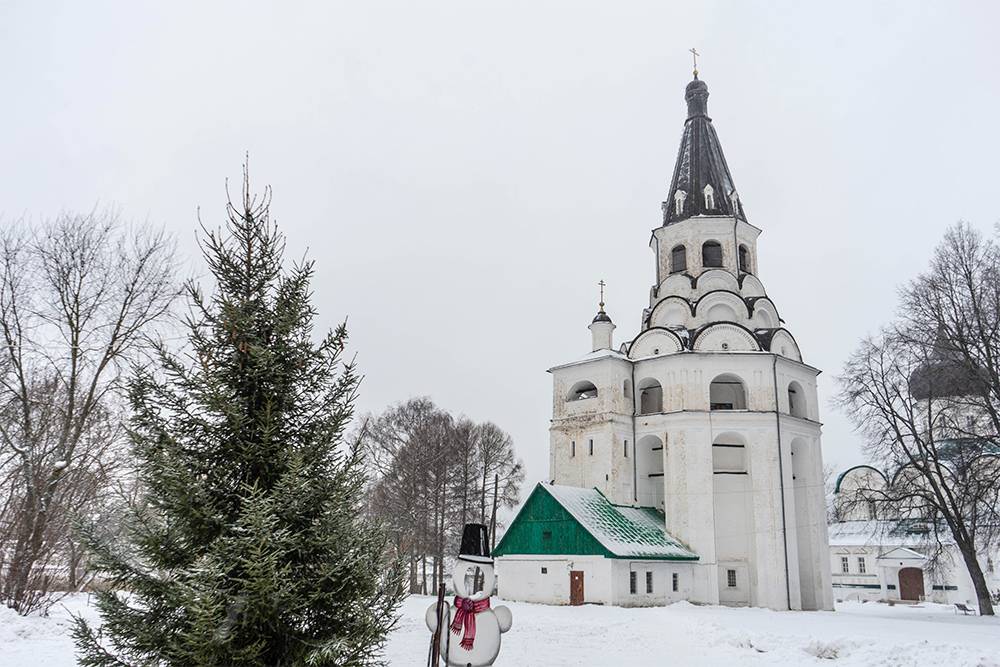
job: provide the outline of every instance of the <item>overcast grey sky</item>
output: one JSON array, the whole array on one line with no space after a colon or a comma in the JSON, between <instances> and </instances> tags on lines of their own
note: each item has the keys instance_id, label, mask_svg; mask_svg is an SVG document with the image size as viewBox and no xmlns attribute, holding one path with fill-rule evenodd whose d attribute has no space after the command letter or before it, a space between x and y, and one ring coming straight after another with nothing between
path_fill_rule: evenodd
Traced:
<instances>
[{"instance_id":1,"label":"overcast grey sky","mask_svg":"<svg viewBox=\"0 0 1000 667\"><path fill-rule=\"evenodd\" d=\"M946 226L962 218L987 231L1000 217L997 194L1000 118L1000 3L557 2L198 2L0 2L0 215L41 217L113 202L129 217L163 225L176 234L193 273L204 272L195 252L196 211L209 226L223 222L225 177L237 180L247 150L255 184L274 186L273 212L287 235L292 258L307 253L317 261L315 299L326 327L349 315L353 344L366 377L360 407L369 410L423 394L452 411L495 422L513 434L531 482L547 477L551 382L544 369L588 352L598 279L608 281L608 311L618 325L616 342L634 336L655 275L648 234L658 222L685 116L683 90L691 75L689 47L698 47L711 113L750 221L760 228L760 276L809 363L820 368L825 459L841 467L860 459L859 440L828 401L843 360L861 338L892 316L897 286L921 269Z\"/></svg>"}]
</instances>

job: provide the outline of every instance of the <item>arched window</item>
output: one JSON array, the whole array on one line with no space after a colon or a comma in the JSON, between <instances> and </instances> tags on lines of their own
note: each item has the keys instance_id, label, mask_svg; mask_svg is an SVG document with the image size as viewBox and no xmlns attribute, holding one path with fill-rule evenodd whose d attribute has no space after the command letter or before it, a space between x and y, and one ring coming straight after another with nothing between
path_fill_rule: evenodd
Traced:
<instances>
[{"instance_id":1,"label":"arched window","mask_svg":"<svg viewBox=\"0 0 1000 667\"><path fill-rule=\"evenodd\" d=\"M799 383L794 381L789 384L787 391L788 396L789 414L796 417L805 418L806 416L805 398L803 390Z\"/></svg>"},{"instance_id":2,"label":"arched window","mask_svg":"<svg viewBox=\"0 0 1000 667\"><path fill-rule=\"evenodd\" d=\"M742 437L735 433L724 433L719 435L713 443L712 448L713 473L747 473L747 453L746 444Z\"/></svg>"},{"instance_id":3,"label":"arched window","mask_svg":"<svg viewBox=\"0 0 1000 667\"><path fill-rule=\"evenodd\" d=\"M648 378L643 380L637 385L639 402L639 414L655 414L663 411L663 404L662 387L658 381L652 378Z\"/></svg>"},{"instance_id":4,"label":"arched window","mask_svg":"<svg viewBox=\"0 0 1000 667\"><path fill-rule=\"evenodd\" d=\"M740 271L751 273L750 262L750 257L748 249L745 245L739 245L739 267Z\"/></svg>"},{"instance_id":5,"label":"arched window","mask_svg":"<svg viewBox=\"0 0 1000 667\"><path fill-rule=\"evenodd\" d=\"M743 410L747 409L745 388L741 379L733 374L724 374L715 378L710 385L710 410Z\"/></svg>"},{"instance_id":6,"label":"arched window","mask_svg":"<svg viewBox=\"0 0 1000 667\"><path fill-rule=\"evenodd\" d=\"M719 242L715 241L709 241L703 244L702 253L702 263L703 267L723 267L722 254L722 248Z\"/></svg>"},{"instance_id":7,"label":"arched window","mask_svg":"<svg viewBox=\"0 0 1000 667\"><path fill-rule=\"evenodd\" d=\"M583 400L597 397L598 391L595 385L589 381L581 381L573 385L567 398L567 402Z\"/></svg>"},{"instance_id":8,"label":"arched window","mask_svg":"<svg viewBox=\"0 0 1000 667\"><path fill-rule=\"evenodd\" d=\"M705 206L706 210L711 210L715 208L714 195L714 190L711 185L712 184L707 184L703 190L704 196Z\"/></svg>"},{"instance_id":9,"label":"arched window","mask_svg":"<svg viewBox=\"0 0 1000 667\"><path fill-rule=\"evenodd\" d=\"M675 214L679 216L679 215L683 215L684 207L684 202L686 198L687 194L684 190L677 190L674 197L675 201Z\"/></svg>"},{"instance_id":10,"label":"arched window","mask_svg":"<svg viewBox=\"0 0 1000 667\"><path fill-rule=\"evenodd\" d=\"M682 245L677 245L671 252L671 273L683 272L687 269L686 260L686 248Z\"/></svg>"}]
</instances>

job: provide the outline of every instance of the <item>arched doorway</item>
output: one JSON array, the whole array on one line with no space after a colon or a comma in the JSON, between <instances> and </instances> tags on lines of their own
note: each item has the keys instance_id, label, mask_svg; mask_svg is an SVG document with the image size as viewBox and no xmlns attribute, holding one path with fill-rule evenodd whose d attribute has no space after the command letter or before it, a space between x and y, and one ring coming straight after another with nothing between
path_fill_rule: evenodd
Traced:
<instances>
[{"instance_id":1,"label":"arched doorway","mask_svg":"<svg viewBox=\"0 0 1000 667\"><path fill-rule=\"evenodd\" d=\"M664 448L663 441L655 435L647 435L640 438L636 443L634 450L636 471L637 499L639 505L647 507L663 508L664 498Z\"/></svg>"},{"instance_id":2,"label":"arched doorway","mask_svg":"<svg viewBox=\"0 0 1000 667\"><path fill-rule=\"evenodd\" d=\"M749 605L752 599L749 575L753 551L753 513L754 501L748 465L748 443L740 433L728 432L717 436L712 445L714 533L719 585L719 600L721 604L734 605Z\"/></svg>"},{"instance_id":3,"label":"arched doorway","mask_svg":"<svg viewBox=\"0 0 1000 667\"><path fill-rule=\"evenodd\" d=\"M924 594L924 583L922 569L913 567L899 569L899 589L900 599L919 601Z\"/></svg>"}]
</instances>

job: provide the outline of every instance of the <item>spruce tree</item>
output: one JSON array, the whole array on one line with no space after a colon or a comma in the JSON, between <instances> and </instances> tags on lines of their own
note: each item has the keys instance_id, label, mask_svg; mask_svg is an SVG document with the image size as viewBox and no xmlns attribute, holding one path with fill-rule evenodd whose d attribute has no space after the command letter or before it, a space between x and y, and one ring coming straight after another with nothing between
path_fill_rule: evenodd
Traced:
<instances>
[{"instance_id":1,"label":"spruce tree","mask_svg":"<svg viewBox=\"0 0 1000 667\"><path fill-rule=\"evenodd\" d=\"M398 567L384 560L386 534L363 515L364 476L357 448L344 441L359 383L357 369L344 356L347 333L344 324L315 341L310 286L313 262L283 268L284 240L269 218L270 190L259 198L251 196L245 170L241 203L228 202L226 229L207 232L201 248L216 283L210 297L192 282L187 289L192 309L186 320L188 346L179 354L160 344L153 367L136 370L128 390L133 414L129 428L142 492L115 531L92 525L81 529L94 568L109 586L95 601L103 619L98 629L77 618L74 633L82 665L312 665L363 666L380 664L383 642L395 619L402 592Z\"/></svg>"}]
</instances>

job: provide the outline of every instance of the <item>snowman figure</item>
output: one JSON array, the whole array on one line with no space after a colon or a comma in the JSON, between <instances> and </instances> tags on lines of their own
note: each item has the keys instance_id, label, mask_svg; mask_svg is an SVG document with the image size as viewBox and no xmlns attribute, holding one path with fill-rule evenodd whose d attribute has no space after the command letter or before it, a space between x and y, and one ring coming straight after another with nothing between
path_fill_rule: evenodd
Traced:
<instances>
[{"instance_id":1,"label":"snowman figure","mask_svg":"<svg viewBox=\"0 0 1000 667\"><path fill-rule=\"evenodd\" d=\"M467 524L464 528L460 552L456 566L452 573L452 581L456 595L453 606L448 605L440 614L445 625L442 629L440 644L445 663L452 667L487 667L493 664L499 653L501 642L501 634L508 631L512 624L512 614L506 606L490 607L490 597L495 586L495 576L488 548L487 527L482 524ZM426 623L432 633L437 632L439 619L438 606L434 602L425 614ZM483 588L477 592L475 571L477 567L483 578Z\"/></svg>"}]
</instances>

